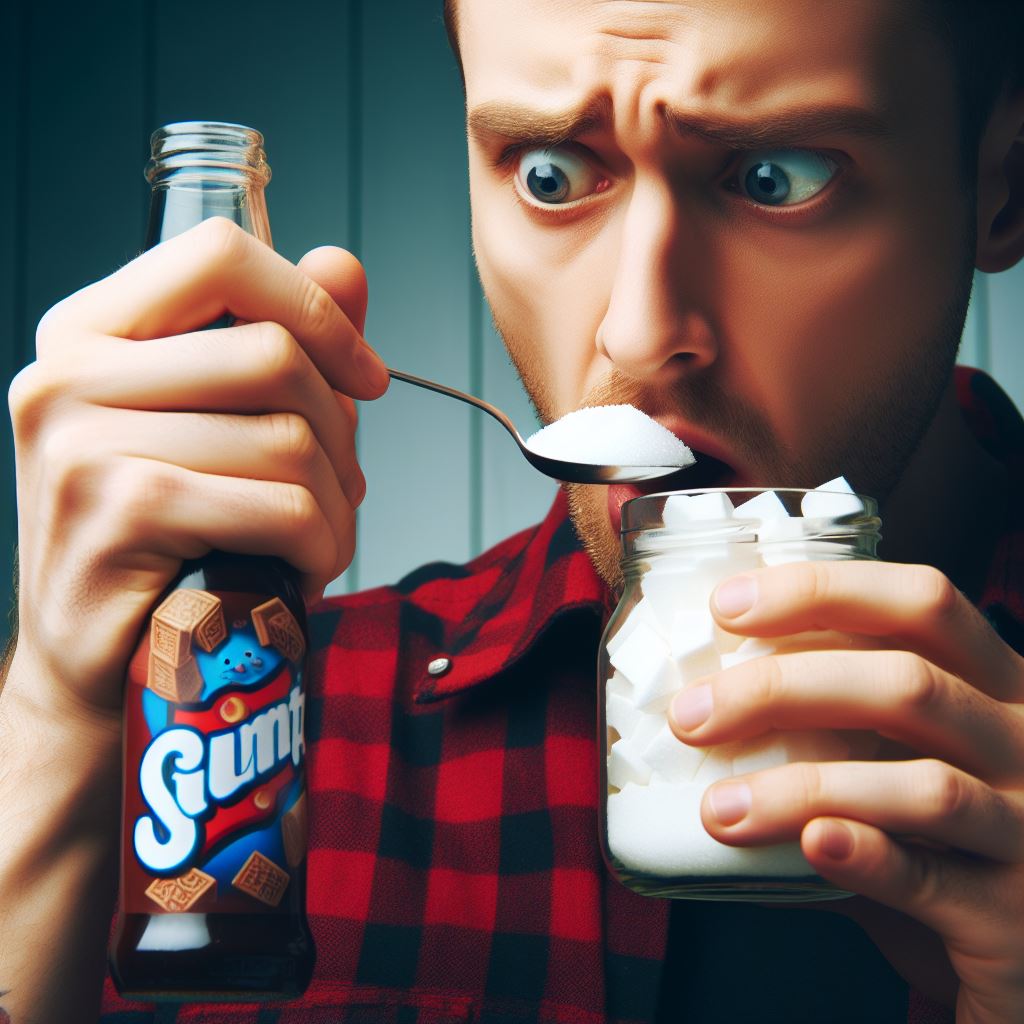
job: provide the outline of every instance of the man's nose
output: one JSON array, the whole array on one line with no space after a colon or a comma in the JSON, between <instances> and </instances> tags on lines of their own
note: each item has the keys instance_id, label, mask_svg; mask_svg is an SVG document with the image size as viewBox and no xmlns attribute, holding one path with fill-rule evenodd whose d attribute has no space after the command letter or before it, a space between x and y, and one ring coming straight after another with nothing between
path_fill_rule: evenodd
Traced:
<instances>
[{"instance_id":1,"label":"man's nose","mask_svg":"<svg viewBox=\"0 0 1024 1024\"><path fill-rule=\"evenodd\" d=\"M706 283L710 270L699 234L687 220L685 209L666 181L637 183L624 216L618 260L606 312L596 336L597 349L630 377L667 383L709 366L718 356L718 343L710 315Z\"/></svg>"}]
</instances>

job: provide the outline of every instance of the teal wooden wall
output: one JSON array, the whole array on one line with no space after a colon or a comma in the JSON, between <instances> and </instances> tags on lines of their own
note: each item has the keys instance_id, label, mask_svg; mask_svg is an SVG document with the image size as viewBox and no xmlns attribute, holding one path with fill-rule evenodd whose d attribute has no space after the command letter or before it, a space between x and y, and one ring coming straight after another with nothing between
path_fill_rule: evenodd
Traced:
<instances>
[{"instance_id":1,"label":"teal wooden wall","mask_svg":"<svg viewBox=\"0 0 1024 1024\"><path fill-rule=\"evenodd\" d=\"M53 302L131 259L141 244L148 195L141 173L152 128L171 120L208 118L245 122L265 132L274 178L267 193L276 247L291 260L319 243L344 244L364 260L371 285L367 336L390 364L470 390L506 409L525 432L534 420L492 327L471 262L462 101L457 70L446 45L438 0L300 0L238 4L105 0L87 6L62 0L9 0L0 9L0 179L0 372L9 377L33 355L34 324ZM499 426L458 405L396 383L384 400L363 407L359 446L370 490L360 514L358 560L334 589L343 590L391 581L427 559L463 560L544 514L555 485L529 470ZM990 279L980 275L964 344L964 361L992 369L1019 403L1024 405L1024 361L1018 341L1024 314L1024 269ZM0 439L0 581L9 580L15 529L12 449L7 425Z\"/></svg>"}]
</instances>

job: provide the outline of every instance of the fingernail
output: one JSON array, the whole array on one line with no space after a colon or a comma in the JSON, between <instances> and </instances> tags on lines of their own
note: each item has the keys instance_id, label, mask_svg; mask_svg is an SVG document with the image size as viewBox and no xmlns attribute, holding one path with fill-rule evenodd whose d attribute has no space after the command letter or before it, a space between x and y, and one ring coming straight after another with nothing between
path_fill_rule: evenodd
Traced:
<instances>
[{"instance_id":1,"label":"fingernail","mask_svg":"<svg viewBox=\"0 0 1024 1024\"><path fill-rule=\"evenodd\" d=\"M823 829L820 843L822 851L832 860L843 861L847 859L853 851L854 843L853 835L847 826L839 822L830 821L823 824Z\"/></svg>"},{"instance_id":2,"label":"fingernail","mask_svg":"<svg viewBox=\"0 0 1024 1024\"><path fill-rule=\"evenodd\" d=\"M752 608L757 598L757 581L751 576L739 576L726 581L717 588L714 595L714 603L717 611L724 616L729 618L739 616Z\"/></svg>"},{"instance_id":3,"label":"fingernail","mask_svg":"<svg viewBox=\"0 0 1024 1024\"><path fill-rule=\"evenodd\" d=\"M671 717L676 725L683 730L693 730L705 722L710 716L713 709L713 700L712 687L708 685L702 685L683 690L673 699L670 710Z\"/></svg>"},{"instance_id":4,"label":"fingernail","mask_svg":"<svg viewBox=\"0 0 1024 1024\"><path fill-rule=\"evenodd\" d=\"M386 367L380 359L367 345L357 350L356 358L365 381L376 392L386 390L390 379Z\"/></svg>"},{"instance_id":5,"label":"fingernail","mask_svg":"<svg viewBox=\"0 0 1024 1024\"><path fill-rule=\"evenodd\" d=\"M711 811L721 825L732 825L740 821L750 810L752 799L750 787L746 783L729 782L714 786L709 793L709 800Z\"/></svg>"}]
</instances>

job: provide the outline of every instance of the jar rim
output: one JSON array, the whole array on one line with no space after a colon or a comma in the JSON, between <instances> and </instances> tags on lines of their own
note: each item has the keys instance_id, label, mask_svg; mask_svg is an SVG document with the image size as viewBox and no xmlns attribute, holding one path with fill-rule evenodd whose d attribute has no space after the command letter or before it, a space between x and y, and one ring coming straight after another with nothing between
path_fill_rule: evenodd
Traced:
<instances>
[{"instance_id":1,"label":"jar rim","mask_svg":"<svg viewBox=\"0 0 1024 1024\"><path fill-rule=\"evenodd\" d=\"M620 532L623 536L652 529L666 529L660 521L661 513L668 498L676 496L692 497L707 494L741 495L753 497L765 493L774 493L786 504L797 507L804 496L811 493L823 495L858 499L862 507L859 512L842 517L844 526L862 520L877 520L878 504L876 500L859 492L821 488L775 487L710 487L657 492L638 496L627 500L621 507ZM703 531L707 526L707 519L696 523ZM655 510L659 521L653 521Z\"/></svg>"}]
</instances>

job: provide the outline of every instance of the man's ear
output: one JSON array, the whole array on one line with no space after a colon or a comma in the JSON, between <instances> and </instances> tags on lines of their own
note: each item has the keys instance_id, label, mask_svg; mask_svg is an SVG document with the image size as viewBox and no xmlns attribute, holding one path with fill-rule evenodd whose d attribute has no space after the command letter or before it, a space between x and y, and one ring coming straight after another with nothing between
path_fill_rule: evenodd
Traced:
<instances>
[{"instance_id":1,"label":"man's ear","mask_svg":"<svg viewBox=\"0 0 1024 1024\"><path fill-rule=\"evenodd\" d=\"M979 270L991 273L1005 270L1019 262L1024 255L1024 87L1004 93L993 110L979 146L977 205L977 248L976 265Z\"/></svg>"}]
</instances>

